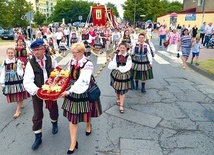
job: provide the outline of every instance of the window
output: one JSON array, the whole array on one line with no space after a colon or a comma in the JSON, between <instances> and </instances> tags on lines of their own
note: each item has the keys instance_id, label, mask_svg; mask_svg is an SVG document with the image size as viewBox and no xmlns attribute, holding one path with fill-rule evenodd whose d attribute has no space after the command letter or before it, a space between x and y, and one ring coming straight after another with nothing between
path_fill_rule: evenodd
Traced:
<instances>
[{"instance_id":1,"label":"window","mask_svg":"<svg viewBox=\"0 0 214 155\"><path fill-rule=\"evenodd\" d=\"M203 0L198 0L198 6L202 6L203 2Z\"/></svg>"}]
</instances>

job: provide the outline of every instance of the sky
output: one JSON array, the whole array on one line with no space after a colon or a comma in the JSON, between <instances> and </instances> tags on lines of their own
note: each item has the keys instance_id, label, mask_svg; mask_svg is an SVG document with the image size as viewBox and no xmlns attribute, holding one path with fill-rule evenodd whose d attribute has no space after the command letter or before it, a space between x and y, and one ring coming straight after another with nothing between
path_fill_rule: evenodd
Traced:
<instances>
[{"instance_id":1,"label":"sky","mask_svg":"<svg viewBox=\"0 0 214 155\"><path fill-rule=\"evenodd\" d=\"M96 3L100 3L102 5L107 4L109 2L116 5L117 8L119 13L120 17L123 18L123 12L124 12L121 5L122 3L123 5L126 0L89 0L87 1L92 1ZM182 3L183 3L183 0L169 0L170 2L174 1L178 1Z\"/></svg>"}]
</instances>

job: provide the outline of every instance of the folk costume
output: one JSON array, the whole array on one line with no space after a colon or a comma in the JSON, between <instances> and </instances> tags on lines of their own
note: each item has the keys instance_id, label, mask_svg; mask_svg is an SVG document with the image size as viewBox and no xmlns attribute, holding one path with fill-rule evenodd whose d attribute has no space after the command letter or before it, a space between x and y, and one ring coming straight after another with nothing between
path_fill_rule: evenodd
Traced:
<instances>
[{"instance_id":1,"label":"folk costume","mask_svg":"<svg viewBox=\"0 0 214 155\"><path fill-rule=\"evenodd\" d=\"M110 50L111 39L112 33L111 35L110 29L107 29L105 33L105 37L106 49L107 51Z\"/></svg>"},{"instance_id":2,"label":"folk costume","mask_svg":"<svg viewBox=\"0 0 214 155\"><path fill-rule=\"evenodd\" d=\"M64 56L65 56L65 52L70 49L67 47L67 45L66 38L65 40L61 40L59 44L59 53L60 53Z\"/></svg>"},{"instance_id":3,"label":"folk costume","mask_svg":"<svg viewBox=\"0 0 214 155\"><path fill-rule=\"evenodd\" d=\"M131 90L131 71L130 71L132 64L131 56L126 53L122 55L120 52L117 55L116 53L112 61L111 60L108 66L109 69L112 70L110 76L111 80L110 84L114 89L117 95L118 94L122 94L120 95L127 93L130 88Z\"/></svg>"},{"instance_id":4,"label":"folk costume","mask_svg":"<svg viewBox=\"0 0 214 155\"><path fill-rule=\"evenodd\" d=\"M105 48L106 43L105 38L105 30L101 29L100 32L100 38L102 39L103 47L101 48Z\"/></svg>"},{"instance_id":5,"label":"folk costume","mask_svg":"<svg viewBox=\"0 0 214 155\"><path fill-rule=\"evenodd\" d=\"M74 59L72 59L70 63L70 67L71 75L71 86L69 90L69 95L65 97L65 99L62 106L63 112L63 116L64 116L73 124L77 124L81 122L89 122L91 117L97 117L101 115L102 113L101 103L100 99L94 102L90 102L88 99L87 93L86 92L93 84L95 82L92 77L93 67L93 66L92 62L88 60L84 55L82 59L78 61Z\"/></svg>"},{"instance_id":6,"label":"folk costume","mask_svg":"<svg viewBox=\"0 0 214 155\"><path fill-rule=\"evenodd\" d=\"M125 42L127 46L127 51L130 49L131 45L131 37L129 36L124 36L122 40L122 42Z\"/></svg>"},{"instance_id":7,"label":"folk costume","mask_svg":"<svg viewBox=\"0 0 214 155\"><path fill-rule=\"evenodd\" d=\"M92 39L90 35L89 34L85 32L85 33L82 34L80 39L84 44L86 49L85 53L84 53L86 57L90 56L91 54L91 48L90 44L92 40L90 39Z\"/></svg>"},{"instance_id":8,"label":"folk costume","mask_svg":"<svg viewBox=\"0 0 214 155\"><path fill-rule=\"evenodd\" d=\"M103 44L102 39L99 34L100 33L96 33L99 35L95 38L94 46L95 50L101 50L103 48Z\"/></svg>"},{"instance_id":9,"label":"folk costume","mask_svg":"<svg viewBox=\"0 0 214 155\"><path fill-rule=\"evenodd\" d=\"M23 64L25 67L28 61L28 54L26 49L23 45L22 47L18 46L16 47L15 48L15 57L21 61L25 63Z\"/></svg>"},{"instance_id":10,"label":"folk costume","mask_svg":"<svg viewBox=\"0 0 214 155\"><path fill-rule=\"evenodd\" d=\"M25 89L32 95L32 99L34 112L32 120L33 122L33 126L32 128L35 134L35 141L32 146L33 150L37 149L42 142L42 122L44 114L43 113L43 102L44 100L37 97L36 92L37 92L39 88L41 88L44 83L49 77L51 71L58 66L58 65L55 59L54 59L50 56L44 54L43 59L39 59L35 56L27 63L25 71L27 74L24 75L24 81L23 81ZM46 107L49 111L50 116L52 125L52 133L55 134L58 132L58 115L59 117L57 101L45 101L46 105ZM33 49L38 47L43 46L44 43L43 40L36 40L31 44L31 48Z\"/></svg>"},{"instance_id":11,"label":"folk costume","mask_svg":"<svg viewBox=\"0 0 214 155\"><path fill-rule=\"evenodd\" d=\"M96 35L96 32L93 30L89 30L88 34L90 35L92 39L91 38L91 42L90 45L93 46L94 46L95 39Z\"/></svg>"},{"instance_id":12,"label":"folk costume","mask_svg":"<svg viewBox=\"0 0 214 155\"><path fill-rule=\"evenodd\" d=\"M73 29L70 33L70 43L73 44L77 42L77 32L74 30Z\"/></svg>"},{"instance_id":13,"label":"folk costume","mask_svg":"<svg viewBox=\"0 0 214 155\"><path fill-rule=\"evenodd\" d=\"M3 63L1 67L1 74L0 83L2 84L3 90L3 94L6 95L7 101L8 103L15 102L23 101L23 100L28 98L29 96L29 95L25 89L23 83L23 72L24 74L22 67L21 62L19 59L15 58L11 59L6 59Z\"/></svg>"},{"instance_id":14,"label":"folk costume","mask_svg":"<svg viewBox=\"0 0 214 155\"><path fill-rule=\"evenodd\" d=\"M139 41L134 47L132 51L132 76L136 83L135 89L138 89L138 80L145 81L151 79L153 79L153 74L151 64L152 66L152 58L151 51L149 45L145 43L140 43ZM145 92L145 82L142 82L142 87L141 91L144 92Z\"/></svg>"}]
</instances>

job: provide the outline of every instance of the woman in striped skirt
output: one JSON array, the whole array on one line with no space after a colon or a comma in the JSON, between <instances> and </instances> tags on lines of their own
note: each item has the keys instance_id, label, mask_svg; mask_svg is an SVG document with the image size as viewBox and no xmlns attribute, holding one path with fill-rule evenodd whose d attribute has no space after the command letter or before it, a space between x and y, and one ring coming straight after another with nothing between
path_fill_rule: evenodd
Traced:
<instances>
[{"instance_id":1,"label":"woman in striped skirt","mask_svg":"<svg viewBox=\"0 0 214 155\"><path fill-rule=\"evenodd\" d=\"M184 29L183 34L182 38L181 36L180 44L182 55L182 62L183 60L182 68L185 69L186 69L186 61L187 61L190 54L191 49L193 41L194 41L189 34L189 33L188 29ZM179 47L178 50L180 49Z\"/></svg>"},{"instance_id":2,"label":"woman in striped skirt","mask_svg":"<svg viewBox=\"0 0 214 155\"><path fill-rule=\"evenodd\" d=\"M145 43L145 35L146 34L142 33L140 35L139 33L138 40L139 41L136 45L132 46L134 47L132 50L132 76L135 81L135 87L136 91L138 88L138 81L140 80L142 85L141 90L142 93L146 92L145 88L145 84L146 80L152 79L153 78L152 65L152 58L151 51L149 45Z\"/></svg>"},{"instance_id":3,"label":"woman in striped skirt","mask_svg":"<svg viewBox=\"0 0 214 155\"><path fill-rule=\"evenodd\" d=\"M7 50L7 54L8 58L2 63L1 70L2 68L1 73L0 82L2 85L3 90L3 94L6 95L7 101L9 103L13 102L17 102L17 108L13 118L18 118L21 113L21 108L23 108L24 107L23 102L23 100L28 98L29 96L29 95L26 91L23 85L23 75L24 71L23 70L21 61L19 59L15 58L15 50L12 48L8 48Z\"/></svg>"},{"instance_id":4,"label":"woman in striped skirt","mask_svg":"<svg viewBox=\"0 0 214 155\"><path fill-rule=\"evenodd\" d=\"M83 122L87 123L86 126L86 136L90 135L92 130L91 119L91 117L97 117L101 115L102 111L100 99L96 101L89 101L87 93L86 93L89 87L91 87L94 82L95 82L93 78L92 79L93 66L92 62L87 59L84 55L84 52L87 50L82 42L77 42L79 43L74 43L71 48L72 54L73 52L73 57L68 66L71 72L71 85L70 89L66 91L61 94L61 97L65 97L65 99L62 106L63 111L63 115L68 119L69 123L70 136L71 140L70 146L68 152L67 150L67 154L71 154L74 152L75 148L78 148L78 144L76 136L77 135L78 123Z\"/></svg>"},{"instance_id":5,"label":"woman in striped skirt","mask_svg":"<svg viewBox=\"0 0 214 155\"><path fill-rule=\"evenodd\" d=\"M119 46L119 52L114 56L113 60L109 62L108 68L113 71L111 71L111 85L115 90L117 97L117 103L119 107L120 113L123 113L124 111L124 107L123 109L124 103L125 95L131 87L131 73L130 71L132 63L131 58L131 56L127 54L127 47L125 42L121 42Z\"/></svg>"}]
</instances>

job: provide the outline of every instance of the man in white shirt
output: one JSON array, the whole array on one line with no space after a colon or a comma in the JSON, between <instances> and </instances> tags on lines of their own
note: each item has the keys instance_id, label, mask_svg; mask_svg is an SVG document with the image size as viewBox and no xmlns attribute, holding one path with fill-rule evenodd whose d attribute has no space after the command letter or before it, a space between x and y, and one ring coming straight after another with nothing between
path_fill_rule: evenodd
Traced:
<instances>
[{"instance_id":1,"label":"man in white shirt","mask_svg":"<svg viewBox=\"0 0 214 155\"><path fill-rule=\"evenodd\" d=\"M63 29L64 33L64 34L67 40L67 46L69 46L69 39L70 31L68 27L65 27L64 31Z\"/></svg>"},{"instance_id":2,"label":"man in white shirt","mask_svg":"<svg viewBox=\"0 0 214 155\"><path fill-rule=\"evenodd\" d=\"M32 52L34 56L32 59L30 59L26 66L23 83L25 88L30 95L32 96L33 108L33 112L34 112L32 120L33 122L33 126L32 128L35 134L35 140L32 146L32 150L36 150L42 142L42 122L44 114L43 113L43 100L36 96L37 91L42 87L42 86L48 78L52 69L58 66L57 62L49 56L44 54L45 52L45 48L44 43L42 39L37 39L39 40L34 41L31 45ZM46 107L49 111L52 125L52 133L55 134L58 132L58 115L59 117L57 101L45 101L46 105Z\"/></svg>"},{"instance_id":3,"label":"man in white shirt","mask_svg":"<svg viewBox=\"0 0 214 155\"><path fill-rule=\"evenodd\" d=\"M58 30L55 34L56 42L57 40L57 44L59 47L59 44L63 36L64 36L62 28L58 28Z\"/></svg>"},{"instance_id":4,"label":"man in white shirt","mask_svg":"<svg viewBox=\"0 0 214 155\"><path fill-rule=\"evenodd\" d=\"M214 32L214 26L213 28L211 21L205 28L205 40L203 45L206 46L207 46L208 43L210 38L211 38L211 36Z\"/></svg>"}]
</instances>

